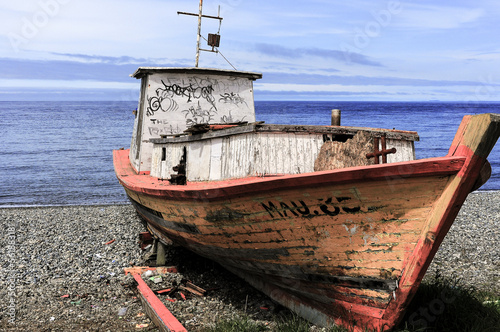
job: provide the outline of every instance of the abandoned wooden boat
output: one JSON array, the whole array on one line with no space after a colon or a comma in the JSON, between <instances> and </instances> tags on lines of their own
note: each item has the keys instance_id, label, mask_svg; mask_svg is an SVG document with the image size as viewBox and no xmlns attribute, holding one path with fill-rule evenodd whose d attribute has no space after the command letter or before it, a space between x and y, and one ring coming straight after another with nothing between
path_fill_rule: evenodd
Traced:
<instances>
[{"instance_id":1,"label":"abandoned wooden boat","mask_svg":"<svg viewBox=\"0 0 500 332\"><path fill-rule=\"evenodd\" d=\"M491 170L486 159L500 134L500 114L486 114L464 117L447 155L439 158L415 160L414 143L419 138L416 132L336 126L275 125L256 122L253 98L253 81L262 77L256 73L194 68L140 68L132 75L143 81L130 150L114 150L114 167L119 180L136 209L146 220L151 231L163 242L172 241L215 261L303 317L318 325L342 324L360 330L367 328L382 331L389 330L399 322L418 287L432 259L468 194L487 180Z\"/></svg>"}]
</instances>

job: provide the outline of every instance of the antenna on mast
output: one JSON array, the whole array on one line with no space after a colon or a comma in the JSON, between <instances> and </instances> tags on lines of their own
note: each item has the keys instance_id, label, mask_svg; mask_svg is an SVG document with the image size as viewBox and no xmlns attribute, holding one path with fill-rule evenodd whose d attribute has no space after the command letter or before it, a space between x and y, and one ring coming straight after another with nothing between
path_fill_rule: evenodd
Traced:
<instances>
[{"instance_id":1,"label":"antenna on mast","mask_svg":"<svg viewBox=\"0 0 500 332\"><path fill-rule=\"evenodd\" d=\"M202 14L203 0L200 0L199 5L199 13L197 14L193 13L181 12L178 11L177 14L196 16L198 17L198 26L197 41L196 56L195 67L198 67L200 51L219 53L215 48L219 47L220 43L220 33L219 35L221 23L223 19L220 15L220 5L219 7L218 16L211 16ZM206 18L215 19L219 20L219 30L217 34L208 34L208 45L212 47L212 50L201 49L200 44L202 36L201 35L201 26L202 18Z\"/></svg>"}]
</instances>

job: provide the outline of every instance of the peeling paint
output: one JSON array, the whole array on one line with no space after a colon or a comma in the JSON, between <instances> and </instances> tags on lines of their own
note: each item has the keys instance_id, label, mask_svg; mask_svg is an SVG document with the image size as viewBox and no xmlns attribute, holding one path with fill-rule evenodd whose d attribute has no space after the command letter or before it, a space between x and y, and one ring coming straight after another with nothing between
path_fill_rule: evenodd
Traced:
<instances>
[{"instance_id":1,"label":"peeling paint","mask_svg":"<svg viewBox=\"0 0 500 332\"><path fill-rule=\"evenodd\" d=\"M352 237L356 232L358 226L356 225L355 225L351 228L350 229L347 225L343 224L343 225L345 228L348 234L350 243L352 244Z\"/></svg>"},{"instance_id":2,"label":"peeling paint","mask_svg":"<svg viewBox=\"0 0 500 332\"><path fill-rule=\"evenodd\" d=\"M206 221L213 223L230 223L244 219L245 216L249 214L243 213L239 211L225 207L225 208L219 210L207 212L207 216L205 218Z\"/></svg>"},{"instance_id":3,"label":"peeling paint","mask_svg":"<svg viewBox=\"0 0 500 332\"><path fill-rule=\"evenodd\" d=\"M376 243L380 241L376 236L372 235L364 235L363 238L364 242L364 246L367 246L367 241L369 240L374 242L371 243Z\"/></svg>"}]
</instances>

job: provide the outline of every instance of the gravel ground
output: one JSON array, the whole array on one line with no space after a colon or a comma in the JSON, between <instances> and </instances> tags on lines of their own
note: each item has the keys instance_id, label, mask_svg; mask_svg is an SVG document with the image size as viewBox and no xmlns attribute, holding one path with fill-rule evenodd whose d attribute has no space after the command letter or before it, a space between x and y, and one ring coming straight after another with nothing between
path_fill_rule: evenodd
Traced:
<instances>
[{"instance_id":1,"label":"gravel ground","mask_svg":"<svg viewBox=\"0 0 500 332\"><path fill-rule=\"evenodd\" d=\"M440 247L427 272L424 280L432 278L437 274L458 280L458 285L480 289L500 294L500 192L475 192L469 195L459 214Z\"/></svg>"},{"instance_id":2,"label":"gravel ground","mask_svg":"<svg viewBox=\"0 0 500 332\"><path fill-rule=\"evenodd\" d=\"M130 205L115 206L85 206L0 209L0 222L6 235L0 238L0 329L15 331L37 330L42 331L56 331L79 330L97 331L138 330L138 324L147 324L146 330L152 329L153 324L144 313L131 279L123 274L123 267L143 264L144 253L138 247L138 236L145 228ZM255 319L272 326L274 315L286 314L286 310L274 304L265 296L210 261L201 258L179 247L169 247L167 251L167 264L177 266L180 273L166 275L162 284L150 284L153 289L165 288L186 279L207 290L207 296L202 298L194 296L173 303L165 300L165 304L189 331L195 331L220 318L227 318L246 313ZM432 278L436 273L447 277L458 278L460 284L490 291L500 294L500 192L481 192L470 195L432 263L426 278ZM121 317L118 311L127 309Z\"/></svg>"}]
</instances>

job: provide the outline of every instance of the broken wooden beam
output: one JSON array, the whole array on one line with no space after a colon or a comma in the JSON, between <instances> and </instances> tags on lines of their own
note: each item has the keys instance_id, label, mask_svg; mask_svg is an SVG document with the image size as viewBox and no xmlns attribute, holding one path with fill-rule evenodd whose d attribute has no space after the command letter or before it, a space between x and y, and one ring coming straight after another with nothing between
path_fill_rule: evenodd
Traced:
<instances>
[{"instance_id":1,"label":"broken wooden beam","mask_svg":"<svg viewBox=\"0 0 500 332\"><path fill-rule=\"evenodd\" d=\"M138 284L137 288L142 302L146 312L150 318L156 325L161 332L188 332L185 328L165 306L144 281L139 273L137 273L132 275Z\"/></svg>"},{"instance_id":2,"label":"broken wooden beam","mask_svg":"<svg viewBox=\"0 0 500 332\"><path fill-rule=\"evenodd\" d=\"M174 273L178 273L177 267L173 266L162 266L158 267L140 266L136 266L128 268L124 268L125 275L129 273L133 275L136 274L141 274L149 270L154 271L155 271L159 274Z\"/></svg>"},{"instance_id":3,"label":"broken wooden beam","mask_svg":"<svg viewBox=\"0 0 500 332\"><path fill-rule=\"evenodd\" d=\"M187 291L198 296L204 297L203 296L205 295L206 291L206 290L188 281L182 288Z\"/></svg>"}]
</instances>

